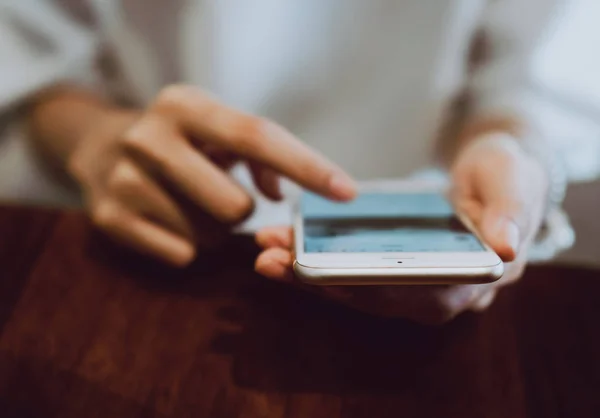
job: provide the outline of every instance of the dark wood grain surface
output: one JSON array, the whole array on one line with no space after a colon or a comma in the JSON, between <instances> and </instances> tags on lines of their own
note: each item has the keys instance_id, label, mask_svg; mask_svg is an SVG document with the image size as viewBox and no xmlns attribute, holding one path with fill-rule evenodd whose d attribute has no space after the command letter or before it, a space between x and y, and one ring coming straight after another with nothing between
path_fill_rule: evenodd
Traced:
<instances>
[{"instance_id":1,"label":"dark wood grain surface","mask_svg":"<svg viewBox=\"0 0 600 418\"><path fill-rule=\"evenodd\" d=\"M309 294L266 281L252 273L251 264L256 251L249 239L236 238L222 251L207 255L186 271L178 272L122 255L93 234L81 214L6 207L0 209L0 417L466 417L569 417L600 417L600 279L598 272L573 268L531 267L522 283L503 292L491 309L483 315L468 314L443 327L427 328L397 320L376 319L327 302Z\"/></svg>"}]
</instances>

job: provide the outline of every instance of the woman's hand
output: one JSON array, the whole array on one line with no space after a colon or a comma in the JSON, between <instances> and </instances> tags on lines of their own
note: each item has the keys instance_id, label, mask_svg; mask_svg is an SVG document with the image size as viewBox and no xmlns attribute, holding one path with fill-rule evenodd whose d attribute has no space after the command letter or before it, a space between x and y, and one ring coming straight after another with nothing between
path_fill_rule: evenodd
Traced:
<instances>
[{"instance_id":1,"label":"woman's hand","mask_svg":"<svg viewBox=\"0 0 600 418\"><path fill-rule=\"evenodd\" d=\"M508 265L500 284L518 279L525 266L529 249L540 227L546 210L549 183L547 174L540 162L525 152L517 140L506 134L491 134L480 138L472 142L461 151L452 168L452 191L451 198L456 208L468 216L480 232L482 237Z\"/></svg>"},{"instance_id":2,"label":"woman's hand","mask_svg":"<svg viewBox=\"0 0 600 418\"><path fill-rule=\"evenodd\" d=\"M455 206L469 217L484 239L506 263L504 276L496 283L477 285L369 287L349 287L309 288L345 304L376 315L403 317L423 323L442 323L467 310L481 311L491 304L500 288L519 279L525 266L528 249L540 226L544 212L548 185L546 173L539 163L524 152L517 140L507 135L493 134L475 139L462 149L451 169L452 187L451 197ZM256 270L268 278L296 283L291 268L293 260L292 233L290 228L266 228L257 234L257 241L264 251L256 260Z\"/></svg>"},{"instance_id":3,"label":"woman's hand","mask_svg":"<svg viewBox=\"0 0 600 418\"><path fill-rule=\"evenodd\" d=\"M68 159L69 170L83 187L87 207L96 226L120 242L179 267L192 261L198 248L213 245L235 224L247 217L253 209L253 201L246 191L231 178L227 171L235 161L242 160L248 164L259 189L269 198L280 199L278 175L284 175L305 187L332 199L342 200L352 198L356 192L353 181L338 168L303 144L291 134L274 123L227 108L197 88L186 86L172 86L163 90L149 107L141 113L109 110L100 113L96 110L92 121L86 120L87 130ZM54 111L57 116L65 114L62 108Z\"/></svg>"}]
</instances>

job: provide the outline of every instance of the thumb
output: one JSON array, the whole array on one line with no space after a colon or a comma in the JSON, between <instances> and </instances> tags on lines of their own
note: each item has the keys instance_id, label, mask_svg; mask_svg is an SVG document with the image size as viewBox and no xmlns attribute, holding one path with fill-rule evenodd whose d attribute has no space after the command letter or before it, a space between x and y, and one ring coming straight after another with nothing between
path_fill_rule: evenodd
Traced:
<instances>
[{"instance_id":1,"label":"thumb","mask_svg":"<svg viewBox=\"0 0 600 418\"><path fill-rule=\"evenodd\" d=\"M513 261L517 256L521 246L522 234L518 224L515 220L517 218L509 213L504 212L492 206L484 208L482 216L479 223L479 232L484 240L500 257L503 261L508 262Z\"/></svg>"}]
</instances>

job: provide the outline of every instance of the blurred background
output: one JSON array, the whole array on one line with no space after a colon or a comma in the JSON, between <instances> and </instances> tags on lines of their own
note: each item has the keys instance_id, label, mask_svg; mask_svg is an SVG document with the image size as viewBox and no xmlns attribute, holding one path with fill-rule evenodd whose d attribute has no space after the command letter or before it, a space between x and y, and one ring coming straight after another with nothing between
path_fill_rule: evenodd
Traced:
<instances>
[{"instance_id":1,"label":"blurred background","mask_svg":"<svg viewBox=\"0 0 600 418\"><path fill-rule=\"evenodd\" d=\"M300 134L304 133L298 121L309 119L316 103L326 103L329 81L340 75L331 64L331 51L346 50L362 45L370 53L345 64L352 67L360 59L364 67L415 67L412 78L418 81L418 65L390 52L395 50L394 32L389 30L397 27L430 35L403 43L404 53L428 48L428 40L439 42L439 68L447 68L445 60L456 61L457 57L448 58L443 52L451 50L452 34L459 36L452 26L458 22L469 29L469 50L479 57L500 57L499 63L478 80L493 86L515 77L514 67L524 71L519 77L534 80L528 87L542 103L537 114L538 122L567 139L560 150L569 150L569 163L600 167L600 68L599 30L600 4L597 0L538 0L525 2L513 0L457 0L445 2L442 11L437 0L394 2L378 0L371 4L386 21L369 12L365 2L355 1L294 1L191 1L158 2L128 0L103 2L79 0L4 0L0 5L0 200L13 204L64 206L77 206L80 202L76 187L68 177L47 163L44 155L27 140L27 112L30 99L48 87L69 80L96 88L104 95L120 102L146 103L159 88L171 82L188 82L209 88L234 106L271 116ZM597 219L600 205L600 182L593 180L599 169L576 175L577 184L570 185L565 206L577 233L577 242L574 248L560 257L561 261L585 264L600 264L600 223ZM260 77L265 68L294 67L308 71L312 69L300 57L316 53L305 45L313 43L327 45L318 51L316 76L306 85L277 84L289 95L301 96L290 109L294 117L289 119L269 96L274 78ZM184 55L186 70L177 75L164 76L181 58L175 56L177 37L181 38L180 47L191 48ZM343 21L352 29L345 33L349 42L341 42L328 31L328 25ZM466 96L461 88L449 88L448 101L454 103L444 110L447 117ZM159 76L135 70L147 65L149 56L167 69ZM207 56L219 58L210 70L220 73L209 82L200 68ZM182 23L179 32L161 20L161 10L169 9ZM450 75L448 85L469 85L472 74L466 70L463 76ZM334 128L316 133L332 132L331 144L322 146L326 152L339 147ZM206 38L207 42L191 47L185 42L186 37ZM129 48L129 58L115 47L120 38ZM518 50L512 61L500 59L512 49ZM223 47L234 52L222 56L211 50ZM376 160L357 168L358 173L366 173ZM303 97L306 92L320 89L323 96ZM374 113L367 103L355 115ZM148 44L158 48L164 42L163 55L154 53ZM143 25L154 36L146 38L137 25ZM440 43L439 26L445 28L447 39ZM347 74L349 85L357 85L362 81ZM469 54L464 47L460 58L467 62ZM541 20L544 28L534 37L529 33L539 29ZM411 14L424 17L421 21L410 18ZM221 9L238 10L223 14ZM190 16L200 19L189 24ZM133 28L126 34L127 23Z\"/></svg>"}]
</instances>

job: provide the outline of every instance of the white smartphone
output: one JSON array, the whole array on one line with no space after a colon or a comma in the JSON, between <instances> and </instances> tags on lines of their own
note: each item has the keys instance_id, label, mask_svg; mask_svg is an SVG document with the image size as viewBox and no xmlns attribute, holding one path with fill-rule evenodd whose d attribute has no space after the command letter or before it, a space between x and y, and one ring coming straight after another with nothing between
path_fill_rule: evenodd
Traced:
<instances>
[{"instance_id":1,"label":"white smartphone","mask_svg":"<svg viewBox=\"0 0 600 418\"><path fill-rule=\"evenodd\" d=\"M466 218L453 210L445 196L445 190L439 185L408 181L383 186L369 185L361 186L359 195L354 201L347 203L332 202L310 193L302 194L296 206L294 223L296 259L294 263L294 270L298 278L306 283L317 285L377 285L487 283L499 279L503 273L503 264L500 258L479 238Z\"/></svg>"}]
</instances>

